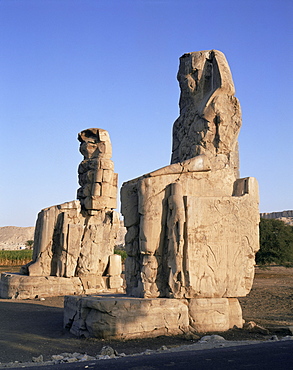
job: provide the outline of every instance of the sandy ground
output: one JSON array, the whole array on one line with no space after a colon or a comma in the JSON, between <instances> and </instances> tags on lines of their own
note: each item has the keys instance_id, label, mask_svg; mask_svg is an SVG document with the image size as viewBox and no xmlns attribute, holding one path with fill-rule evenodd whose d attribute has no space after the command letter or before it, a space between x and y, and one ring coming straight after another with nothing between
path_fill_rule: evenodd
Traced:
<instances>
[{"instance_id":1,"label":"sandy ground","mask_svg":"<svg viewBox=\"0 0 293 370\"><path fill-rule=\"evenodd\" d=\"M94 339L80 339L73 336L63 328L63 297L55 297L42 300L29 300L22 301L14 300L0 300L0 363L5 363L17 361L26 362L42 354L45 360L49 360L51 355L66 352L72 352L86 353L90 355L98 355L104 345L111 345L117 352L128 354L143 352L147 349L157 349L164 345L169 348L182 345L192 344L196 342L197 338L179 337L161 337L149 339L122 341L106 341ZM256 268L256 275L253 287L250 293L247 297L239 299L243 310L243 316L246 321L253 321L269 329L269 334L251 333L245 330L235 329L219 334L228 340L267 340L273 335L284 336L290 334L288 327L293 326L293 268L276 267L266 269ZM205 334L201 333L198 338Z\"/></svg>"}]
</instances>

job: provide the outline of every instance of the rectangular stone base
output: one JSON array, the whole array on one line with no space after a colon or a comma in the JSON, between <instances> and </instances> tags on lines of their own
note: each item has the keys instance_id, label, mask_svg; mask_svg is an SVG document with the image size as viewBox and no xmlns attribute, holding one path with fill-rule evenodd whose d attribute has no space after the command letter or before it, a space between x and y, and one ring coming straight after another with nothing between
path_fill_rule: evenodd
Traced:
<instances>
[{"instance_id":1,"label":"rectangular stone base","mask_svg":"<svg viewBox=\"0 0 293 370\"><path fill-rule=\"evenodd\" d=\"M235 298L202 298L198 299L189 299L189 308L190 324L195 331L199 332L226 331L235 326L241 329L243 325L242 310L239 301Z\"/></svg>"},{"instance_id":2,"label":"rectangular stone base","mask_svg":"<svg viewBox=\"0 0 293 370\"><path fill-rule=\"evenodd\" d=\"M70 332L77 336L93 337L107 339L124 339L150 337L162 335L176 335L189 332L190 330L200 332L225 331L234 326L242 327L242 313L238 300L234 298L190 299L148 298L133 298L122 295L117 295L113 296L66 296L64 302L64 327L70 328Z\"/></svg>"},{"instance_id":3,"label":"rectangular stone base","mask_svg":"<svg viewBox=\"0 0 293 370\"><path fill-rule=\"evenodd\" d=\"M102 292L110 292L115 293L123 291L122 288L119 288L120 284L116 288L108 289L108 277L91 275L80 277L70 277L70 278L51 276L29 276L16 273L1 273L0 290L0 297L6 299L30 299L46 297L70 295L91 294L96 294Z\"/></svg>"}]
</instances>

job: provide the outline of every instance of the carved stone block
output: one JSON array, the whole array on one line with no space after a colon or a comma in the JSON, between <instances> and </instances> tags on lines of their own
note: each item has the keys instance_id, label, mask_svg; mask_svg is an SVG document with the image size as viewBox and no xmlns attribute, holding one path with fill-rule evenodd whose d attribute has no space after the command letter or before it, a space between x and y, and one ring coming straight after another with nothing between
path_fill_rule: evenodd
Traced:
<instances>
[{"instance_id":1,"label":"carved stone block","mask_svg":"<svg viewBox=\"0 0 293 370\"><path fill-rule=\"evenodd\" d=\"M115 296L80 297L76 296L66 296L64 304L64 326L69 327L72 334L79 336L93 337L107 339L126 339L148 337L163 335L176 335L184 333L188 331L189 325L188 308L186 302L174 299L143 299Z\"/></svg>"},{"instance_id":2,"label":"carved stone block","mask_svg":"<svg viewBox=\"0 0 293 370\"><path fill-rule=\"evenodd\" d=\"M242 320L242 311L239 303L237 299L223 298L199 298L195 299L189 299L188 310L191 322L190 325L198 332L226 331L235 326L241 329L243 325Z\"/></svg>"}]
</instances>

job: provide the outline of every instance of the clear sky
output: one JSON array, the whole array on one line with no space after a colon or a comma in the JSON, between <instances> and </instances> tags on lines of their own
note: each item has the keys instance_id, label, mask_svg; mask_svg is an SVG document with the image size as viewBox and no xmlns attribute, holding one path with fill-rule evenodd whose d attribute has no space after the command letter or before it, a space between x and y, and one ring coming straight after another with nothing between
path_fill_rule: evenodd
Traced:
<instances>
[{"instance_id":1,"label":"clear sky","mask_svg":"<svg viewBox=\"0 0 293 370\"><path fill-rule=\"evenodd\" d=\"M120 183L169 164L171 151L171 132L173 123L178 116L179 87L176 78L179 57L186 52L214 49L224 52L229 63L242 109L243 123L239 139L241 177L252 176L258 178L260 191L260 212L269 212L293 209L293 174L292 167L293 123L291 114L292 104L292 46L293 2L289 0L46 0L0 0L0 105L1 139L0 226L34 226L38 212L43 208L75 199L77 187L77 166L82 159L76 134L85 128L98 127L109 131L113 148L113 159Z\"/></svg>"}]
</instances>

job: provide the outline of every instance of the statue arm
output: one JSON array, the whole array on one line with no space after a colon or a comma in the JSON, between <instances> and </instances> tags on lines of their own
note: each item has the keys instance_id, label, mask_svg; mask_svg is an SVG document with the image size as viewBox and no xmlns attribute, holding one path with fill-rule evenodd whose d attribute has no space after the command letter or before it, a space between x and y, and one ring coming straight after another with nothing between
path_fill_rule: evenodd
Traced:
<instances>
[{"instance_id":1,"label":"statue arm","mask_svg":"<svg viewBox=\"0 0 293 370\"><path fill-rule=\"evenodd\" d=\"M152 177L171 174L179 174L189 172L199 172L210 171L211 167L210 168L210 163L207 157L203 154L181 162L169 165L145 175L145 177Z\"/></svg>"}]
</instances>

